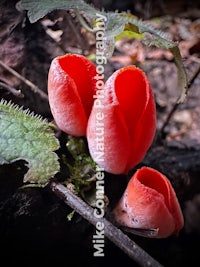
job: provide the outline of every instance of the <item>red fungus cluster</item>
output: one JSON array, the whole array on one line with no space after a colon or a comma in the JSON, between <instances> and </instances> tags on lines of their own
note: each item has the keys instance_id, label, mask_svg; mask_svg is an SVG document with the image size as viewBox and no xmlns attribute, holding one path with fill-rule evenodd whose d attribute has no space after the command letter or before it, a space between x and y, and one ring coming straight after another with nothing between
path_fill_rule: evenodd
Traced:
<instances>
[{"instance_id":1,"label":"red fungus cluster","mask_svg":"<svg viewBox=\"0 0 200 267\"><path fill-rule=\"evenodd\" d=\"M60 129L68 134L75 136L86 136L91 156L98 165L106 171L115 174L126 174L142 160L147 152L152 143L156 129L156 113L154 97L150 84L144 72L140 69L132 65L120 69L114 72L105 83L104 87L101 94L101 105L95 105L95 95L98 90L96 80L96 65L82 55L68 54L55 58L52 62L50 67L48 79L48 92L51 111L56 123ZM183 217L180 206L173 188L168 179L161 173L151 168L143 167L136 172L130 180L123 196L114 210L116 220L123 225L134 228L153 229L158 229L158 233L156 237L160 238L179 233L183 226ZM101 125L103 125L103 159L96 157L97 152L99 146L98 142L97 119L101 117Z\"/></svg>"}]
</instances>

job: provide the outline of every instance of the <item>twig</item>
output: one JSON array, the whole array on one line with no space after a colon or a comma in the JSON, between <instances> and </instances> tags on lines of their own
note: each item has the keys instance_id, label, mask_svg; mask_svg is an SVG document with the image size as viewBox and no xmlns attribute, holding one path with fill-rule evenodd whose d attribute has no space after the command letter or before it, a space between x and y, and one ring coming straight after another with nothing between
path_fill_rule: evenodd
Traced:
<instances>
[{"instance_id":1,"label":"twig","mask_svg":"<svg viewBox=\"0 0 200 267\"><path fill-rule=\"evenodd\" d=\"M87 31L95 33L94 32L96 31L94 29L90 27L81 15L78 9L75 9L75 13L78 19L81 24Z\"/></svg>"},{"instance_id":2,"label":"twig","mask_svg":"<svg viewBox=\"0 0 200 267\"><path fill-rule=\"evenodd\" d=\"M81 38L77 30L77 26L73 23L72 22L70 18L69 18L67 14L66 18L67 22L69 25L72 31L81 47L82 52L83 51L85 46L85 42L84 42L83 38Z\"/></svg>"},{"instance_id":3,"label":"twig","mask_svg":"<svg viewBox=\"0 0 200 267\"><path fill-rule=\"evenodd\" d=\"M22 94L21 90L16 90L15 88L11 87L8 85L2 82L0 82L0 87L4 88L5 89L14 95L18 97L23 98L24 95Z\"/></svg>"},{"instance_id":4,"label":"twig","mask_svg":"<svg viewBox=\"0 0 200 267\"><path fill-rule=\"evenodd\" d=\"M196 71L190 79L188 86L190 88L193 83L199 74L200 72L200 64Z\"/></svg>"},{"instance_id":5,"label":"twig","mask_svg":"<svg viewBox=\"0 0 200 267\"><path fill-rule=\"evenodd\" d=\"M163 134L165 129L173 115L177 109L180 103L175 103L175 104L172 108L167 117L160 130L158 134L158 137L161 137ZM189 89L192 85L199 74L200 72L200 66L199 66L193 75L190 79L188 85L188 91Z\"/></svg>"},{"instance_id":6,"label":"twig","mask_svg":"<svg viewBox=\"0 0 200 267\"><path fill-rule=\"evenodd\" d=\"M30 87L31 90L35 93L39 94L43 99L48 100L48 95L39 88L34 84L30 81L25 78L13 69L8 66L0 60L0 66L7 70L9 72L23 82Z\"/></svg>"},{"instance_id":7,"label":"twig","mask_svg":"<svg viewBox=\"0 0 200 267\"><path fill-rule=\"evenodd\" d=\"M93 225L95 226L97 222L101 222L104 226L104 233L106 237L116 245L123 251L131 258L137 262L140 266L145 267L161 267L163 266L159 263L141 248L132 240L119 229L116 227L105 218L98 218L94 216L94 211L92 207L87 204L81 199L77 196L72 193L68 188L54 180L52 180L48 185L52 191L68 205Z\"/></svg>"},{"instance_id":8,"label":"twig","mask_svg":"<svg viewBox=\"0 0 200 267\"><path fill-rule=\"evenodd\" d=\"M158 138L162 137L165 129L168 124L174 113L177 109L180 103L178 103L176 102L173 106L171 110L168 114L168 115L161 128L157 136L158 136Z\"/></svg>"}]
</instances>

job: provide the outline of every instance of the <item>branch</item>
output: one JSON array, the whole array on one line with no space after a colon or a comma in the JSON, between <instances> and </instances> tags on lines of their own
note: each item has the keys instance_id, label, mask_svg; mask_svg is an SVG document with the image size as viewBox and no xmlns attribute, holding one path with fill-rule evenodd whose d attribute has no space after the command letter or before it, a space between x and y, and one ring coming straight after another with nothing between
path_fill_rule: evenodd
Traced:
<instances>
[{"instance_id":1,"label":"branch","mask_svg":"<svg viewBox=\"0 0 200 267\"><path fill-rule=\"evenodd\" d=\"M123 251L131 258L137 262L140 266L145 267L162 267L162 265L155 260L126 235L122 231L116 227L105 218L96 218L94 215L94 209L77 196L72 193L68 188L54 180L52 180L48 185L52 191L68 205L93 225L95 226L97 222L101 222L104 226L104 233L106 237L116 245Z\"/></svg>"},{"instance_id":2,"label":"branch","mask_svg":"<svg viewBox=\"0 0 200 267\"><path fill-rule=\"evenodd\" d=\"M2 82L0 82L0 87L4 88L5 89L11 93L15 96L20 97L18 98L23 98L24 95L22 94L21 90L16 90L15 88L11 87L8 85Z\"/></svg>"},{"instance_id":3,"label":"branch","mask_svg":"<svg viewBox=\"0 0 200 267\"><path fill-rule=\"evenodd\" d=\"M8 66L0 60L0 66L2 67L16 77L30 87L31 90L35 93L39 94L43 99L48 100L48 95L39 88L34 84L30 81L25 78L13 69Z\"/></svg>"}]
</instances>

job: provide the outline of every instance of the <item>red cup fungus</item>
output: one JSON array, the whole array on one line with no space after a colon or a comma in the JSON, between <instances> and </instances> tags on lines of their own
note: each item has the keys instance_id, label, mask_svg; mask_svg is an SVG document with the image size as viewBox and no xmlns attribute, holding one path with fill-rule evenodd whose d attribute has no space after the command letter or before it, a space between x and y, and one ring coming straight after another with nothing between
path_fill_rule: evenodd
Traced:
<instances>
[{"instance_id":1,"label":"red cup fungus","mask_svg":"<svg viewBox=\"0 0 200 267\"><path fill-rule=\"evenodd\" d=\"M123 195L113 211L115 219L118 223L129 228L142 229L156 229L157 233L156 238L164 238L174 234L178 235L179 231L183 228L184 221L181 209L175 192L169 180L160 172L152 168L147 167L143 167L137 170L130 180Z\"/></svg>"},{"instance_id":2,"label":"red cup fungus","mask_svg":"<svg viewBox=\"0 0 200 267\"><path fill-rule=\"evenodd\" d=\"M132 65L130 66L124 67L114 72L109 78L105 84L103 91L104 94L99 105L94 104L89 119L87 129L87 137L90 154L100 167L104 168L108 172L115 174L127 174L129 170L136 166L143 158L152 143L155 134L156 126L156 111L153 93L149 82L144 72L140 69ZM102 157L98 157L99 144L100 136L104 147L103 155ZM102 117L101 122L96 119ZM101 130L102 135L101 137L98 129Z\"/></svg>"},{"instance_id":3,"label":"red cup fungus","mask_svg":"<svg viewBox=\"0 0 200 267\"><path fill-rule=\"evenodd\" d=\"M95 64L85 57L81 55L71 54L66 54L66 55L57 57L52 60L49 71L48 78L48 90L49 102L52 114L57 125L61 130L71 135L76 136L85 136L88 118L90 114L93 103L93 95L96 89L96 82L94 78L96 74L96 68Z\"/></svg>"}]
</instances>

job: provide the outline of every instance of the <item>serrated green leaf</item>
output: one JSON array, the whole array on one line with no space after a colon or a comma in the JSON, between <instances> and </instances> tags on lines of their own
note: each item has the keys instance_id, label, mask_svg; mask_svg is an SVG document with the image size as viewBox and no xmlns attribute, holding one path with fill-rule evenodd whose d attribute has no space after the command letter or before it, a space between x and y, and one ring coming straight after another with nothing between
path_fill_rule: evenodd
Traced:
<instances>
[{"instance_id":1,"label":"serrated green leaf","mask_svg":"<svg viewBox=\"0 0 200 267\"><path fill-rule=\"evenodd\" d=\"M97 17L97 14L101 14L101 16L105 17L104 42L104 54L107 58L111 57L114 51L115 43L117 35L118 36L128 29L129 33L138 34L143 37L141 40L143 43L149 46L155 46L161 48L167 49L172 52L178 71L178 86L181 92L178 102L183 102L187 93L188 89L188 83L187 74L184 67L178 46L178 42L173 42L166 34L159 30L155 29L151 26L139 19L135 16L129 13L121 12L123 13L100 11L88 4L83 1L78 0L74 1L68 0L45 0L41 1L27 0L21 0L19 6L23 9L28 10L28 14L29 18L32 23L40 19L50 12L56 9L63 9L67 10L72 9L84 11L88 18L92 19L93 26L95 26L95 22Z\"/></svg>"},{"instance_id":2,"label":"serrated green leaf","mask_svg":"<svg viewBox=\"0 0 200 267\"><path fill-rule=\"evenodd\" d=\"M42 18L49 13L54 10L59 9L67 10L71 9L75 9L82 10L89 14L94 16L94 18L96 14L96 10L85 2L78 0L35 0L22 0L17 4L18 9L21 9L28 10L28 16L31 23L33 23Z\"/></svg>"},{"instance_id":3,"label":"serrated green leaf","mask_svg":"<svg viewBox=\"0 0 200 267\"><path fill-rule=\"evenodd\" d=\"M144 34L144 38L140 40L145 44L149 46L155 46L159 48L164 48L168 50L173 54L178 73L177 72L178 81L177 85L180 91L180 94L177 101L178 103L182 103L184 101L188 91L188 80L187 75L182 59L178 45L178 42L173 42L175 41L170 40L169 36L161 31L153 28L153 27L138 19L134 16L129 14L118 14L118 22L124 25L125 30L128 24L130 30L130 25L134 25L133 32L141 34Z\"/></svg>"},{"instance_id":4,"label":"serrated green leaf","mask_svg":"<svg viewBox=\"0 0 200 267\"><path fill-rule=\"evenodd\" d=\"M43 186L47 184L50 178L54 176L59 171L60 167L57 154L55 152L59 147L59 142L54 135L53 129L53 125L44 120L39 116L32 113L28 110L24 110L2 99L0 102L0 164L8 164L18 160L24 160L27 162L29 170L24 177L24 182L36 183Z\"/></svg>"}]
</instances>

